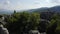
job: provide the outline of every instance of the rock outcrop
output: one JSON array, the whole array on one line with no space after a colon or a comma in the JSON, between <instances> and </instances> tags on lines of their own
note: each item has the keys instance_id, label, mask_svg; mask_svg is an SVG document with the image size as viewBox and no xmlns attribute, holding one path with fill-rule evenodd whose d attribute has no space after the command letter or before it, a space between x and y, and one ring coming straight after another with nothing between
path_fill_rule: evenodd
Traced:
<instances>
[{"instance_id":1,"label":"rock outcrop","mask_svg":"<svg viewBox=\"0 0 60 34\"><path fill-rule=\"evenodd\" d=\"M8 28L4 28L3 25L0 24L0 34L9 34L8 30L6 29Z\"/></svg>"}]
</instances>

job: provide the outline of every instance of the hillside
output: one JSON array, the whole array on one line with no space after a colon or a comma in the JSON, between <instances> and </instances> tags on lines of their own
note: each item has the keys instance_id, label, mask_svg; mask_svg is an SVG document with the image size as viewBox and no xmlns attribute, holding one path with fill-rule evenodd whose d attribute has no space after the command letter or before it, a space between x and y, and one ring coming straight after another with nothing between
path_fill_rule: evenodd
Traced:
<instances>
[{"instance_id":1,"label":"hillside","mask_svg":"<svg viewBox=\"0 0 60 34\"><path fill-rule=\"evenodd\" d=\"M30 12L44 12L48 11L53 12L58 12L59 14L60 10L60 6L55 6L50 8L46 7L35 9L27 10Z\"/></svg>"}]
</instances>

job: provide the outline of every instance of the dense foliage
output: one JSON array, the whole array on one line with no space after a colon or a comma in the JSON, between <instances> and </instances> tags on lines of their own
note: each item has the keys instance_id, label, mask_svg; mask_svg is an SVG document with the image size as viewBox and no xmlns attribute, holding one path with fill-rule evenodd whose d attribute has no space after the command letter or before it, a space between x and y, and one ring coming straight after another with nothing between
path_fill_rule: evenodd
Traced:
<instances>
[{"instance_id":1,"label":"dense foliage","mask_svg":"<svg viewBox=\"0 0 60 34\"><path fill-rule=\"evenodd\" d=\"M9 32L14 33L16 32L16 34L20 34L18 33L23 34L23 32L26 33L30 30L32 29L36 29L40 21L40 14L38 13L31 13L31 14L27 12L23 12L19 13L14 12L14 14L12 14L8 19L7 17L7 22L6 27L8 28Z\"/></svg>"},{"instance_id":2,"label":"dense foliage","mask_svg":"<svg viewBox=\"0 0 60 34\"><path fill-rule=\"evenodd\" d=\"M24 12L16 12L15 10L14 13L12 15L7 16L7 18L5 18L5 20L7 22L5 26L9 30L10 34L24 34L24 33L27 33L28 34L28 33L30 30L33 30L33 29L35 30L38 29L39 30L39 32L46 32L47 34L60 34L60 14L57 13L54 13L54 12L42 12L43 13L33 12L33 13L25 12L25 11ZM41 19L45 19L45 21L41 21ZM46 20L48 20L47 22ZM48 21L50 21L48 22Z\"/></svg>"}]
</instances>

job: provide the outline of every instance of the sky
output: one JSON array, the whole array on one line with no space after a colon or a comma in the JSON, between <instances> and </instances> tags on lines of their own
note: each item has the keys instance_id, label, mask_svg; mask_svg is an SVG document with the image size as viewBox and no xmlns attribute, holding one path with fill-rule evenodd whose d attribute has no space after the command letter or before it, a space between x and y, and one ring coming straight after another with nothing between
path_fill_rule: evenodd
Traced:
<instances>
[{"instance_id":1,"label":"sky","mask_svg":"<svg viewBox=\"0 0 60 34\"><path fill-rule=\"evenodd\" d=\"M0 0L0 9L13 10L19 10L32 9L44 7L51 7L55 6L60 5L60 0Z\"/></svg>"}]
</instances>

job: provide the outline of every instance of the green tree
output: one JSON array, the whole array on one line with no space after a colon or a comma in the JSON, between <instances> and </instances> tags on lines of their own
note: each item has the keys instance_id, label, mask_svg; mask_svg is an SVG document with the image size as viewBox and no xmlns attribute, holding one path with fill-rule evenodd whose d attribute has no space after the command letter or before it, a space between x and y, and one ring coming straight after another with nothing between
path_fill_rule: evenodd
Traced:
<instances>
[{"instance_id":1,"label":"green tree","mask_svg":"<svg viewBox=\"0 0 60 34\"><path fill-rule=\"evenodd\" d=\"M40 14L36 13L30 13L26 12L22 12L20 13L15 13L10 17L7 19L8 25L7 23L8 26L7 27L10 33L10 34L13 33L19 34L23 34L24 31L25 33L32 29L35 29L35 26L36 28L39 23L40 19Z\"/></svg>"},{"instance_id":2,"label":"green tree","mask_svg":"<svg viewBox=\"0 0 60 34\"><path fill-rule=\"evenodd\" d=\"M14 13L16 13L16 10L14 10Z\"/></svg>"}]
</instances>

